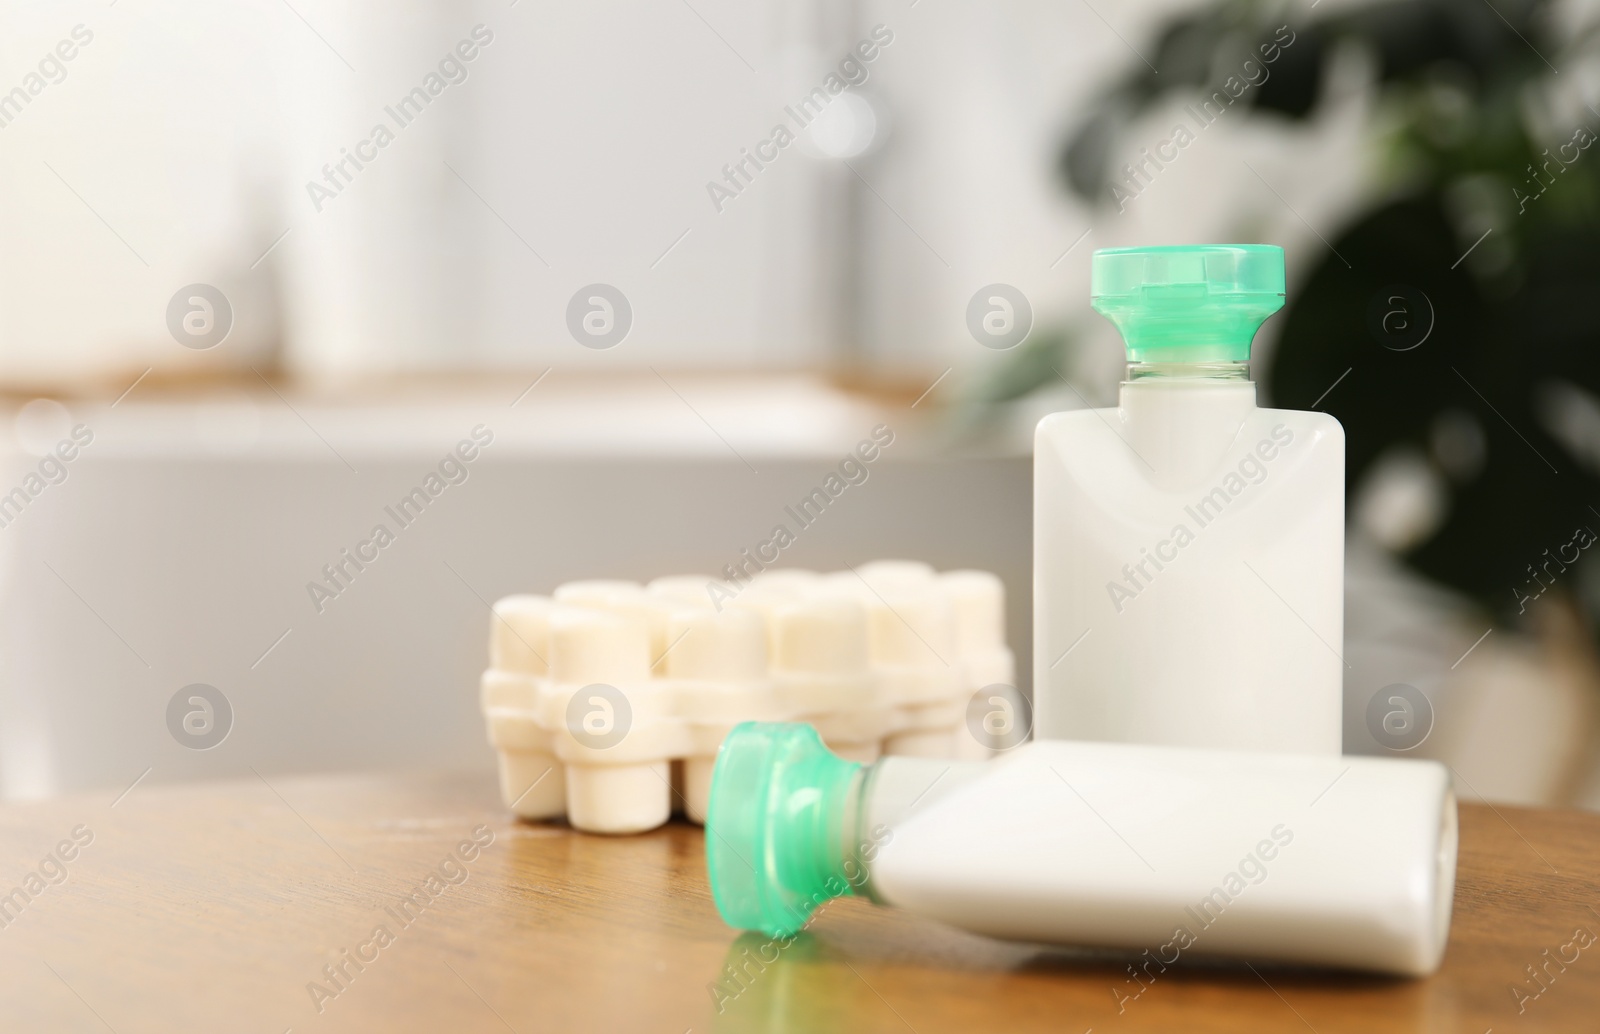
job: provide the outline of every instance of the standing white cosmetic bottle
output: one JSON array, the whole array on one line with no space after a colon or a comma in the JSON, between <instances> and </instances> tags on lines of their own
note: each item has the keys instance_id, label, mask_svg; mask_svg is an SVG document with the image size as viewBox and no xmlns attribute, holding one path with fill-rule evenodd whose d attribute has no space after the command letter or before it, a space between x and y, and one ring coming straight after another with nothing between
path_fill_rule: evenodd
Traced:
<instances>
[{"instance_id":1,"label":"standing white cosmetic bottle","mask_svg":"<svg viewBox=\"0 0 1600 1034\"><path fill-rule=\"evenodd\" d=\"M1284 304L1284 252L1273 246L1223 245L1101 250L1093 259L1093 307L1119 327L1130 361L1117 408L1053 413L1038 424L1035 450L1034 715L1039 738L1113 741L1280 752L1339 753L1342 739L1344 438L1340 423L1324 413L1259 408L1248 368L1251 342L1261 323Z\"/></svg>"}]
</instances>

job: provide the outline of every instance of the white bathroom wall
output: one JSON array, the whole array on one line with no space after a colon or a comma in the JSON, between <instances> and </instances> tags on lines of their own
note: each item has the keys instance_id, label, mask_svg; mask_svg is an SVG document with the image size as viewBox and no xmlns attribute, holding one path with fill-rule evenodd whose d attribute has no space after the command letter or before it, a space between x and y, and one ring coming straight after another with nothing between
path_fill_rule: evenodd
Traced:
<instances>
[{"instance_id":1,"label":"white bathroom wall","mask_svg":"<svg viewBox=\"0 0 1600 1034\"><path fill-rule=\"evenodd\" d=\"M827 570L892 555L997 571L1009 589L1008 633L1026 686L1030 612L1030 465L1026 456L938 457L914 411L861 404L811 381L673 378L678 398L655 380L590 382L554 372L512 408L517 391L340 407L267 393L196 402L133 395L123 402L0 417L0 498L38 469L37 450L83 423L94 435L55 482L0 526L0 797L37 797L88 786L123 788L148 769L151 782L251 772L492 767L477 699L477 677L487 662L488 602L513 592L548 592L562 581L592 577L641 579L718 570L755 545L879 422L896 433L865 481L849 490L783 554L783 564ZM166 725L168 701L194 682L216 687L234 709L228 738L206 751L182 746ZM408 528L384 511L416 486L479 424L494 440ZM382 521L397 535L335 598L315 601L308 587Z\"/></svg>"}]
</instances>

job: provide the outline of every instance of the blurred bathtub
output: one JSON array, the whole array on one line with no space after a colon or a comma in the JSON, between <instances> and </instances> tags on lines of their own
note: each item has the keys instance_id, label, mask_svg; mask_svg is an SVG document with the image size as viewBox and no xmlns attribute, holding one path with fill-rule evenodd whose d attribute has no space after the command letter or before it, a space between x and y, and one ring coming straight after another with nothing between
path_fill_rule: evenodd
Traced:
<instances>
[{"instance_id":1,"label":"blurred bathtub","mask_svg":"<svg viewBox=\"0 0 1600 1034\"><path fill-rule=\"evenodd\" d=\"M784 554L782 563L826 569L891 555L995 570L1007 582L1009 638L1024 670L1030 655L1030 462L1024 455L953 458L935 453L918 411L851 398L811 379L658 378L590 381L555 373L519 398L526 383L339 403L259 392L167 402L142 389L116 404L29 405L0 460L0 616L0 796L24 799L98 785L118 793L148 769L148 781L273 772L422 767L491 767L476 704L476 677L484 663L488 600L581 577L640 578L719 570L769 533L872 427L887 422L897 435L861 485L850 488ZM192 682L217 686L235 711L228 738L204 752L180 745L167 728L168 700ZM480 424L494 440L404 529L389 512ZM396 537L318 609L308 587L383 522ZM37 455L83 423L94 439L61 467ZM19 513L2 498L47 467Z\"/></svg>"}]
</instances>

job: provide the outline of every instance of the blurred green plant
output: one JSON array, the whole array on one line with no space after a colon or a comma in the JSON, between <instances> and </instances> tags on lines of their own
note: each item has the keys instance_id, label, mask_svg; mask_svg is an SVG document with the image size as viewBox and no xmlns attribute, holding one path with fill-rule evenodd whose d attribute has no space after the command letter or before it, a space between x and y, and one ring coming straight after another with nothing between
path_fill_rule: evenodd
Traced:
<instances>
[{"instance_id":1,"label":"blurred green plant","mask_svg":"<svg viewBox=\"0 0 1600 1034\"><path fill-rule=\"evenodd\" d=\"M1238 1L1208 4L1169 20L1148 57L1107 87L1060 152L1059 175L1078 197L1113 208L1114 160L1125 128L1151 108L1208 95L1287 22L1296 39L1280 51L1265 81L1240 94L1239 116L1289 127L1309 123L1325 108L1332 64L1353 51L1366 55L1374 101L1370 129L1380 171L1367 202L1330 233L1310 274L1292 286L1269 371L1261 379L1274 405L1330 411L1346 427L1348 498L1389 470L1405 472L1384 507L1401 515L1386 543L1419 573L1473 597L1500 620L1516 618L1548 587L1578 597L1582 527L1600 533L1600 152L1600 112L1569 92L1600 65L1595 28L1564 26L1548 0L1385 0L1323 13L1273 3ZM987 401L1015 398L1055 381L1077 337L1058 329L1012 359L981 392Z\"/></svg>"}]
</instances>

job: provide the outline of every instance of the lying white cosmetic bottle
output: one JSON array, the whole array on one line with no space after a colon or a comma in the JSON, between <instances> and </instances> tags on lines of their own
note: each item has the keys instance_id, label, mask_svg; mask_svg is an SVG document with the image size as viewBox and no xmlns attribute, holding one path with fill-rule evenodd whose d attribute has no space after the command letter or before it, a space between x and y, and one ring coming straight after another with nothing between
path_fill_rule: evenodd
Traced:
<instances>
[{"instance_id":1,"label":"lying white cosmetic bottle","mask_svg":"<svg viewBox=\"0 0 1600 1034\"><path fill-rule=\"evenodd\" d=\"M1008 939L1128 950L1154 973L1192 955L1216 955L1412 975L1430 974L1441 962L1450 926L1457 851L1457 807L1446 769L1436 762L1409 759L1231 752L1093 742L1035 741L989 763L889 757L866 767L834 757L806 724L744 723L724 740L713 775L705 843L714 902L729 925L785 939L805 927L816 908L831 898L855 894L978 933Z\"/></svg>"},{"instance_id":2,"label":"lying white cosmetic bottle","mask_svg":"<svg viewBox=\"0 0 1600 1034\"><path fill-rule=\"evenodd\" d=\"M1123 332L1129 363L1116 408L1053 413L1038 424L1035 449L1034 728L1039 738L1113 741L1275 752L1339 753L1342 741L1344 436L1338 421L1323 413L1259 408L1247 365L1254 333L1284 302L1283 252L1275 246L1233 245L1101 250L1093 259L1093 305Z\"/></svg>"}]
</instances>

